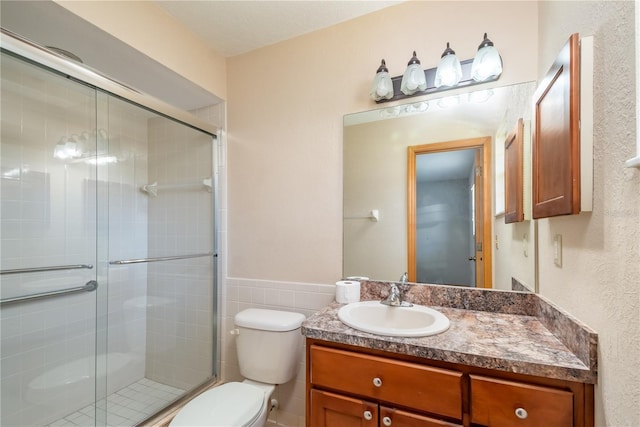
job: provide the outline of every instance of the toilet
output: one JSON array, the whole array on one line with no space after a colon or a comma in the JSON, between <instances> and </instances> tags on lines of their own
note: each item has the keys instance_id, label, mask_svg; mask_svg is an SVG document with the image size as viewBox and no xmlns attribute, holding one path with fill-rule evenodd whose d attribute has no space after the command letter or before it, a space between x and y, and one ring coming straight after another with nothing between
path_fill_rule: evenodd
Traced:
<instances>
[{"instance_id":1,"label":"toilet","mask_svg":"<svg viewBox=\"0 0 640 427\"><path fill-rule=\"evenodd\" d=\"M211 389L199 395L184 406L173 419L169 425L175 427L215 426L234 427L264 427L271 407L271 398L276 385L286 383L295 377L299 366L302 344L301 326L306 316L298 313L274 310L249 308L240 312L234 317L236 340L236 346L240 371L245 380L241 382L230 382Z\"/></svg>"}]
</instances>

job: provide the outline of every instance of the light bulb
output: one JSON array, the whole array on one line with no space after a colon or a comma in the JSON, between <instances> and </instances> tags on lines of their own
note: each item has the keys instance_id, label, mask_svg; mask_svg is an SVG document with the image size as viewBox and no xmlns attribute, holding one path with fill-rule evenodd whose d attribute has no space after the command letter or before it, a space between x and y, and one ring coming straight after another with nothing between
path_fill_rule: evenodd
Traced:
<instances>
[{"instance_id":1,"label":"light bulb","mask_svg":"<svg viewBox=\"0 0 640 427\"><path fill-rule=\"evenodd\" d=\"M411 95L417 92L426 90L426 80L424 72L421 67L420 63L414 50L413 56L409 62L402 79L401 86L401 91L406 95Z\"/></svg>"},{"instance_id":2,"label":"light bulb","mask_svg":"<svg viewBox=\"0 0 640 427\"><path fill-rule=\"evenodd\" d=\"M436 87L447 86L454 86L458 84L462 77L462 71L460 62L452 49L450 47L447 41L447 46L441 57L440 63L437 68L434 80L434 84Z\"/></svg>"},{"instance_id":3,"label":"light bulb","mask_svg":"<svg viewBox=\"0 0 640 427\"><path fill-rule=\"evenodd\" d=\"M394 95L393 84L388 72L384 59L382 59L381 64L378 69L370 90L370 95L373 100L378 101L385 99L392 99Z\"/></svg>"},{"instance_id":4,"label":"light bulb","mask_svg":"<svg viewBox=\"0 0 640 427\"><path fill-rule=\"evenodd\" d=\"M478 49L471 68L471 77L476 81L484 81L492 77L499 76L502 72L502 60L497 50L494 46L493 42L487 38L487 33L484 33L484 38Z\"/></svg>"}]
</instances>

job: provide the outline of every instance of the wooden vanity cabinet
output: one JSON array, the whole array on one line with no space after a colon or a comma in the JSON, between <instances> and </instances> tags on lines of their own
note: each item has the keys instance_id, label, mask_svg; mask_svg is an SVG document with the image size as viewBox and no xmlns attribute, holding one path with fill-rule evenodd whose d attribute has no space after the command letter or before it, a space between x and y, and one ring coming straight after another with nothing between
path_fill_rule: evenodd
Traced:
<instances>
[{"instance_id":1,"label":"wooden vanity cabinet","mask_svg":"<svg viewBox=\"0 0 640 427\"><path fill-rule=\"evenodd\" d=\"M435 427L439 426L480 427L593 427L593 385L470 367L465 365L435 361L307 338L307 427L387 427Z\"/></svg>"}]
</instances>

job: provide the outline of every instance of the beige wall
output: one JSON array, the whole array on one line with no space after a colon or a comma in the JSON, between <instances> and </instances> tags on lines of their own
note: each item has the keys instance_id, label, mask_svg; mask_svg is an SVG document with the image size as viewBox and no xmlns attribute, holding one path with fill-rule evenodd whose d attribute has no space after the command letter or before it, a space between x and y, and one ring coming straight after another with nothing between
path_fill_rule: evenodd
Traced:
<instances>
[{"instance_id":1,"label":"beige wall","mask_svg":"<svg viewBox=\"0 0 640 427\"><path fill-rule=\"evenodd\" d=\"M401 75L414 48L426 68L435 66L448 40L461 58L472 58L484 32L498 45L506 67L499 84L536 80L537 4L529 2L408 2L358 19L242 55L228 59L229 205L229 276L320 283L332 283L342 275L342 120L343 114L375 108L375 104L368 98L369 85L381 58L385 58L392 75ZM527 16L527 20L514 20L513 16ZM429 19L435 16L448 19Z\"/></svg>"},{"instance_id":2,"label":"beige wall","mask_svg":"<svg viewBox=\"0 0 640 427\"><path fill-rule=\"evenodd\" d=\"M639 252L640 232L640 169L625 169L624 162L635 155L636 111L635 103L634 20L634 3L624 1L606 2L545 2L540 5L539 35L539 78L543 75L557 52L573 32L594 36L594 83L595 89L594 112L594 205L592 213L539 221L539 280L541 293L596 330L599 334L598 385L596 389L596 421L598 426L640 426L640 315L638 278L640 274ZM553 262L552 239L555 234L562 234L562 268L556 267Z\"/></svg>"},{"instance_id":3,"label":"beige wall","mask_svg":"<svg viewBox=\"0 0 640 427\"><path fill-rule=\"evenodd\" d=\"M162 64L222 99L226 99L226 59L205 45L203 41L179 24L169 15L149 1L79 1L53 0L60 5Z\"/></svg>"}]
</instances>

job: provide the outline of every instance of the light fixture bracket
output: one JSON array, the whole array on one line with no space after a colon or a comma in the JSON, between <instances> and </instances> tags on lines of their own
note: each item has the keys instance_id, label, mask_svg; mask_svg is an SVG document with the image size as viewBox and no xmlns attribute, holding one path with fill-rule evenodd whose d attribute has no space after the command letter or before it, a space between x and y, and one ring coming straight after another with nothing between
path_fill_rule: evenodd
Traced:
<instances>
[{"instance_id":1,"label":"light fixture bracket","mask_svg":"<svg viewBox=\"0 0 640 427\"><path fill-rule=\"evenodd\" d=\"M392 78L394 92L394 96L390 99L383 99L374 102L379 104L382 103L391 102L406 98L427 95L433 93L439 92L487 83L497 81L500 77L500 75L490 77L482 81L475 81L471 76L471 71L473 59L466 59L468 60L461 61L462 77L459 83L454 86L446 86L436 87L434 83L437 67L424 70L427 86L425 90L417 92L411 95L406 95L400 91L402 75L398 76Z\"/></svg>"}]
</instances>

